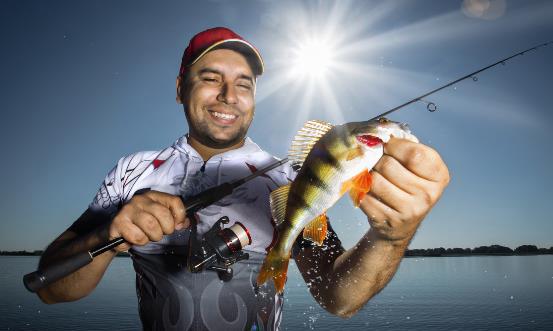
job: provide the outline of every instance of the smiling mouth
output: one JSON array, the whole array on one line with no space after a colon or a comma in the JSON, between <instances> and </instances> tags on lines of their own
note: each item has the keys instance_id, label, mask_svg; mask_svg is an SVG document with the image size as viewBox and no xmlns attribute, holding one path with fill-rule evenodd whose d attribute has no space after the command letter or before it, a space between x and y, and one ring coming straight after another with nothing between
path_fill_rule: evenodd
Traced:
<instances>
[{"instance_id":1,"label":"smiling mouth","mask_svg":"<svg viewBox=\"0 0 553 331\"><path fill-rule=\"evenodd\" d=\"M226 120L233 120L237 118L237 116L235 115L230 114L226 114L214 111L210 111L210 114L215 117L218 118Z\"/></svg>"}]
</instances>

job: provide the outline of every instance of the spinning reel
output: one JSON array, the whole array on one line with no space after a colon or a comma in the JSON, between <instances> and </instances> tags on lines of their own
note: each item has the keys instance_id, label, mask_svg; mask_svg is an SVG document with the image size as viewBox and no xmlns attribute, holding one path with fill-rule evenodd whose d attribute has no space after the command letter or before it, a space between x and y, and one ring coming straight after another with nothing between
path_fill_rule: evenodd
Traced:
<instances>
[{"instance_id":1,"label":"spinning reel","mask_svg":"<svg viewBox=\"0 0 553 331\"><path fill-rule=\"evenodd\" d=\"M203 238L197 240L197 232L195 224L192 228L190 236L188 266L190 271L194 273L200 272L204 270L209 270L217 272L220 279L226 282L231 280L233 276L233 270L231 266L238 261L249 259L249 254L242 251L243 247L250 245L252 241L248 231L241 222L236 222L231 226L227 228L222 227L230 222L228 216L223 216L213 225L209 231L204 234Z\"/></svg>"}]
</instances>

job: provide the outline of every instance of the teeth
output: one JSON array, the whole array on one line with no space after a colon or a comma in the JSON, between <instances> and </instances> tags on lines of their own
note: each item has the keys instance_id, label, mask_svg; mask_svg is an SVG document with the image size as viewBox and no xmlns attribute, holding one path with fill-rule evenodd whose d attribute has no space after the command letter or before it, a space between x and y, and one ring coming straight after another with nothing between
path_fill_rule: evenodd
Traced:
<instances>
[{"instance_id":1,"label":"teeth","mask_svg":"<svg viewBox=\"0 0 553 331\"><path fill-rule=\"evenodd\" d=\"M229 120L237 118L236 117L235 115L225 114L217 112L212 112L212 114L216 117Z\"/></svg>"}]
</instances>

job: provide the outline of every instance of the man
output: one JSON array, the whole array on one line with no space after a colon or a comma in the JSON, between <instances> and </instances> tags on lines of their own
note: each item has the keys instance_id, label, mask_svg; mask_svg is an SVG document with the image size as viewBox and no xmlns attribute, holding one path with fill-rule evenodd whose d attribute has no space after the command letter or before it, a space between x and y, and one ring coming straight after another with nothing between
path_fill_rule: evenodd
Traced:
<instances>
[{"instance_id":1,"label":"man","mask_svg":"<svg viewBox=\"0 0 553 331\"><path fill-rule=\"evenodd\" d=\"M136 282L141 320L145 329L279 329L284 295L276 293L272 282L257 287L255 280L264 257L276 237L269 209L269 193L293 179L294 173L288 166L282 166L239 187L233 194L196 213L197 226L185 216L185 208L179 196L188 197L219 184L243 177L275 161L274 157L261 150L246 134L254 115L256 80L263 72L263 63L258 51L238 35L226 28L213 28L193 36L184 54L177 82L177 101L183 104L190 134L180 138L172 146L158 152L139 152L120 159L116 167L109 173L94 200L80 218L48 247L40 261L42 267L117 237L123 237L129 243L118 246L115 251L130 251L137 277ZM447 168L437 153L427 146L392 138L385 146L385 154L372 171L373 183L370 193L362 200L361 209L367 216L371 227L355 247L345 251L331 227L322 247L311 245L299 238L292 254L315 299L328 311L342 317L350 317L386 285L396 270L407 246L421 221L440 197L449 180ZM237 262L234 266L234 278L228 282L221 282L215 272L190 273L185 265L192 223L200 237L223 215L246 226L252 237L252 244L245 247L250 256L249 260ZM38 292L40 298L48 303L76 300L87 295L95 288L116 252L112 251L96 257L92 263ZM141 194L134 194L141 189L151 189Z\"/></svg>"}]
</instances>

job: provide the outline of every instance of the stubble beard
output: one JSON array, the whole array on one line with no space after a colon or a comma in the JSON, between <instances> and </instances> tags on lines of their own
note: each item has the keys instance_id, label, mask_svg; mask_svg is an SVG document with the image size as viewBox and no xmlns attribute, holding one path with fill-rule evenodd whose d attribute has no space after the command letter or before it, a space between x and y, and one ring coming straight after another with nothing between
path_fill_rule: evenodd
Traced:
<instances>
[{"instance_id":1,"label":"stubble beard","mask_svg":"<svg viewBox=\"0 0 553 331\"><path fill-rule=\"evenodd\" d=\"M251 122L246 124L245 126L241 126L239 130L233 135L229 139L223 140L218 139L214 137L210 134L211 130L208 123L204 122L197 123L193 123L190 118L187 111L185 109L185 115L189 125L190 133L191 137L195 139L202 144L208 147L218 149L222 149L231 147L240 143L245 139L249 126Z\"/></svg>"}]
</instances>

